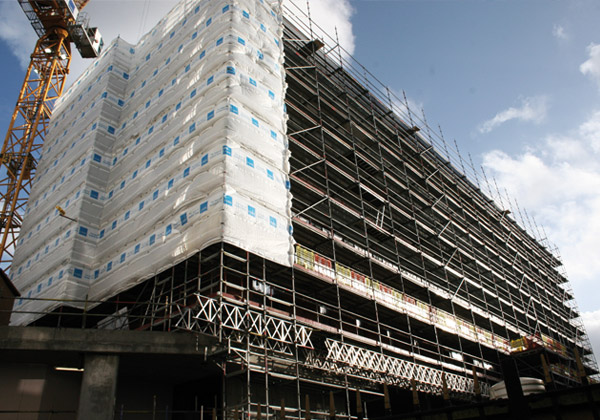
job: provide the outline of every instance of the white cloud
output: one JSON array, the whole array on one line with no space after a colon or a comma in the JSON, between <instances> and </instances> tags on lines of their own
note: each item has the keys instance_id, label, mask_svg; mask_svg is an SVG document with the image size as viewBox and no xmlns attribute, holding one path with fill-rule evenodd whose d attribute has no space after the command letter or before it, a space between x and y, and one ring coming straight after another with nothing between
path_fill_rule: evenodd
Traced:
<instances>
[{"instance_id":1,"label":"white cloud","mask_svg":"<svg viewBox=\"0 0 600 420\"><path fill-rule=\"evenodd\" d=\"M600 276L600 259L597 254L600 249L600 111L597 111L578 127L565 135L559 136L550 136L542 139L537 147L527 149L520 155L512 156L500 151L492 151L484 155L483 165L488 172L519 201L519 205L533 215L538 223L543 225L550 240L558 245L565 267L575 291L576 300L585 311L600 309L597 300L597 287Z\"/></svg>"},{"instance_id":2,"label":"white cloud","mask_svg":"<svg viewBox=\"0 0 600 420\"><path fill-rule=\"evenodd\" d=\"M589 56L588 60L581 64L579 68L583 74L588 76L597 83L600 88L600 44L591 43L587 48Z\"/></svg>"},{"instance_id":3,"label":"white cloud","mask_svg":"<svg viewBox=\"0 0 600 420\"><path fill-rule=\"evenodd\" d=\"M600 310L595 310L597 311L582 312L582 318L593 348L596 355L600 355Z\"/></svg>"},{"instance_id":4,"label":"white cloud","mask_svg":"<svg viewBox=\"0 0 600 420\"><path fill-rule=\"evenodd\" d=\"M480 133L488 133L502 124L511 120L530 121L536 123L541 123L545 119L548 107L548 96L535 96L531 97L520 98L520 107L511 107L496 114L493 118L482 123L478 128Z\"/></svg>"},{"instance_id":5,"label":"white cloud","mask_svg":"<svg viewBox=\"0 0 600 420\"><path fill-rule=\"evenodd\" d=\"M412 118L412 124L419 125L422 118L422 111L424 106L422 102L417 101L409 96L406 96L406 102L405 99L405 93L401 91L400 92L390 89L389 92L390 100L392 109L408 124Z\"/></svg>"},{"instance_id":6,"label":"white cloud","mask_svg":"<svg viewBox=\"0 0 600 420\"><path fill-rule=\"evenodd\" d=\"M590 145L596 153L600 153L600 118L591 118L583 124L581 126L579 129L579 135L587 139Z\"/></svg>"},{"instance_id":7,"label":"white cloud","mask_svg":"<svg viewBox=\"0 0 600 420\"><path fill-rule=\"evenodd\" d=\"M309 0L310 14L313 21L313 32L319 37L324 39L327 45L334 46L336 42L336 29L340 45L350 54L353 54L355 47L355 38L352 27L351 18L354 12L349 0ZM307 14L306 0L285 0L284 5L289 12L303 20L302 13Z\"/></svg>"},{"instance_id":8,"label":"white cloud","mask_svg":"<svg viewBox=\"0 0 600 420\"><path fill-rule=\"evenodd\" d=\"M559 40L566 40L568 39L568 35L565 30L563 26L556 23L553 27L552 33L555 38Z\"/></svg>"},{"instance_id":9,"label":"white cloud","mask_svg":"<svg viewBox=\"0 0 600 420\"><path fill-rule=\"evenodd\" d=\"M36 35L18 2L14 1L0 1L0 40L4 41L8 46L13 54L17 57L22 68L27 68L32 53L36 42Z\"/></svg>"},{"instance_id":10,"label":"white cloud","mask_svg":"<svg viewBox=\"0 0 600 420\"><path fill-rule=\"evenodd\" d=\"M423 117L423 112L424 106L423 102L416 100L409 96L408 98L407 96L407 105L403 104L405 109L409 108L408 109L416 120L421 120Z\"/></svg>"}]
</instances>

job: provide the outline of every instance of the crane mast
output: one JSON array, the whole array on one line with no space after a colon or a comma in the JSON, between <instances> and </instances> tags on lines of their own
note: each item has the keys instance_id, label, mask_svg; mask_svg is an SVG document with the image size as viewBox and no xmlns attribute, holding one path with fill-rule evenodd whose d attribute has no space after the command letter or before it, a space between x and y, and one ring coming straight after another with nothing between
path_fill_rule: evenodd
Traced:
<instances>
[{"instance_id":1,"label":"crane mast","mask_svg":"<svg viewBox=\"0 0 600 420\"><path fill-rule=\"evenodd\" d=\"M6 271L10 269L25 210L51 116L55 101L62 95L71 60L71 43L74 43L83 58L93 58L99 55L104 44L97 28L89 28L86 16L79 11L87 4L88 0L18 0L39 38L34 49L0 154L0 203L2 210L0 217L0 269Z\"/></svg>"}]
</instances>

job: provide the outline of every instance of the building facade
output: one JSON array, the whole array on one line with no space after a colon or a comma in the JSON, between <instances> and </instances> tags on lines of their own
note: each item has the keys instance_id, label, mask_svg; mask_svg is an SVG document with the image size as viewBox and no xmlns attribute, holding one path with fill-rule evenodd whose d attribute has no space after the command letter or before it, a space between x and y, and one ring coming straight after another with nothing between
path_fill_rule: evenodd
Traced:
<instances>
[{"instance_id":1,"label":"building facade","mask_svg":"<svg viewBox=\"0 0 600 420\"><path fill-rule=\"evenodd\" d=\"M38 171L14 262L13 277L27 296L63 299L101 301L192 255L211 243L224 240L289 266L292 254L288 156L285 134L283 49L279 16L264 2L233 4L225 2L184 2L164 19L134 47L118 38L58 103ZM37 312L49 309L52 303L30 300L23 309L32 313L16 323L29 323Z\"/></svg>"},{"instance_id":2,"label":"building facade","mask_svg":"<svg viewBox=\"0 0 600 420\"><path fill-rule=\"evenodd\" d=\"M383 395L391 391L397 401L410 400L410 389L436 396L446 387L453 398L469 400L503 378L501 361L519 355L525 376L550 376L555 386L573 386L582 381L582 372L577 372L576 352L582 357L585 375L597 374L597 367L559 259L515 222L509 210L496 205L460 168L462 161L451 164L425 122L418 119L340 49L312 34L313 24L291 5L250 0L233 2L184 1L135 47L117 40L64 97L55 114L13 266L13 279L24 298L15 305L14 323L54 324L66 306L86 313L85 327L192 332L216 337L224 351L210 360L219 370L205 374L219 385L209 390L221 415L231 417L243 412L272 414L283 408L288 416L301 418L309 411L326 417L331 407L341 416L360 416L363 407L376 414ZM36 297L56 298L50 304Z\"/></svg>"}]
</instances>

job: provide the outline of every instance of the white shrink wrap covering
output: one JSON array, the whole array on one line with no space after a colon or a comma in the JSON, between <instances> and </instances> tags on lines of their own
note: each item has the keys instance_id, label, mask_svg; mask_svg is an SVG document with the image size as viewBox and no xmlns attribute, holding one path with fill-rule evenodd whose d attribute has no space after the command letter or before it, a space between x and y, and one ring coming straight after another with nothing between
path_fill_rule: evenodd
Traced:
<instances>
[{"instance_id":1,"label":"white shrink wrap covering","mask_svg":"<svg viewBox=\"0 0 600 420\"><path fill-rule=\"evenodd\" d=\"M277 0L184 0L135 46L118 38L56 104L12 267L12 278L25 299L19 300L11 323L23 324L64 303L40 299L68 299L71 306L84 307L85 301L98 302L129 288L216 242L225 241L283 265L291 266L293 253L288 151L284 99L285 90L281 17ZM55 206L63 208L68 218L61 217Z\"/></svg>"}]
</instances>

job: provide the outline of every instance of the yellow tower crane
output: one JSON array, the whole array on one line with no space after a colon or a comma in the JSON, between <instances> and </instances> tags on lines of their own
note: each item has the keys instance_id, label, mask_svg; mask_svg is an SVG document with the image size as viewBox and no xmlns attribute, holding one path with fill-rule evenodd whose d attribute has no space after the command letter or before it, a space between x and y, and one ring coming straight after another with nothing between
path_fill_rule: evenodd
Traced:
<instances>
[{"instance_id":1,"label":"yellow tower crane","mask_svg":"<svg viewBox=\"0 0 600 420\"><path fill-rule=\"evenodd\" d=\"M11 265L16 243L22 224L22 220L47 130L49 121L55 102L62 94L71 59L71 42L75 45L83 58L96 58L102 50L103 42L98 29L89 27L87 17L81 10L89 0L17 0L39 37L32 55L0 155L0 203L2 210L0 217L0 269L9 270Z\"/></svg>"}]
</instances>

